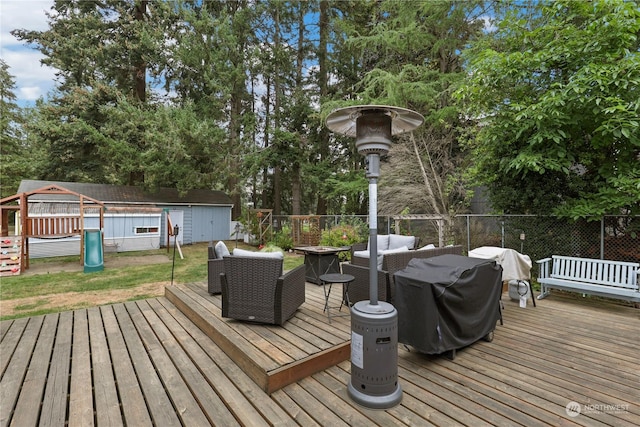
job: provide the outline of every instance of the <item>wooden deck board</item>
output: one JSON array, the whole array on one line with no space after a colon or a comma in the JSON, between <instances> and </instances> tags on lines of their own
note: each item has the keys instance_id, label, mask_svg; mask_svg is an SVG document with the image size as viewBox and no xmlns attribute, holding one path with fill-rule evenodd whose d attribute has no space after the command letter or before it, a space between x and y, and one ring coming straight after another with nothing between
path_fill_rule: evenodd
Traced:
<instances>
[{"instance_id":1,"label":"wooden deck board","mask_svg":"<svg viewBox=\"0 0 640 427\"><path fill-rule=\"evenodd\" d=\"M71 349L73 330L73 312L64 312L60 314L56 335L55 333L55 344L51 358L45 392L42 403L40 418L48 420L54 425L64 425L66 418L67 395L69 384L69 372L71 357Z\"/></svg>"},{"instance_id":2,"label":"wooden deck board","mask_svg":"<svg viewBox=\"0 0 640 427\"><path fill-rule=\"evenodd\" d=\"M29 364L14 412L15 421L16 425L35 425L38 421L39 412L34 411L33 409L40 406L44 392L49 363L56 334L58 315L46 316L39 332L36 344L33 352L30 357Z\"/></svg>"},{"instance_id":3,"label":"wooden deck board","mask_svg":"<svg viewBox=\"0 0 640 427\"><path fill-rule=\"evenodd\" d=\"M136 304L128 304L132 312L134 307L139 310L154 331L158 346L161 342L164 348L162 364L169 367L167 375L176 376L177 373L184 382L179 381L180 387L170 386L178 397L173 399L176 405L185 409L191 416L182 420L185 425L201 425L207 422L212 424L233 426L239 425L229 411L223 410L225 406L220 398L210 386L205 377L183 349L164 323L160 319L148 303L144 301ZM202 412L189 409L200 406ZM203 420L199 413L206 416L207 420Z\"/></svg>"},{"instance_id":4,"label":"wooden deck board","mask_svg":"<svg viewBox=\"0 0 640 427\"><path fill-rule=\"evenodd\" d=\"M207 418L204 410L199 404L196 396L189 389L188 380L192 381L192 388L204 386L200 376L188 371L191 367L186 359L180 359L181 364L186 362L187 366L180 366L176 364L169 353L175 340L161 341L162 326L156 323L154 317L150 323L148 319L144 319L140 309L137 304L132 302L125 305L140 336L147 353L151 358L153 364L180 420L183 425L205 425L213 420ZM190 375L187 379L183 376L187 370Z\"/></svg>"},{"instance_id":5,"label":"wooden deck board","mask_svg":"<svg viewBox=\"0 0 640 427\"><path fill-rule=\"evenodd\" d=\"M89 325L89 338L92 370L95 408L94 408L96 425L117 425L121 419L120 409L117 390L112 365L112 361L107 342L106 335L99 307L94 307L87 310Z\"/></svg>"},{"instance_id":6,"label":"wooden deck board","mask_svg":"<svg viewBox=\"0 0 640 427\"><path fill-rule=\"evenodd\" d=\"M440 426L465 425L544 426L548 425L635 426L640 418L640 369L636 359L640 351L637 327L640 310L610 302L555 294L524 310L504 295L503 326L498 325L493 342L480 341L457 352L455 360L416 352L399 345L398 373L403 392L402 404L383 411L360 407L347 396L347 385L350 380L350 361L335 359L333 365L284 386L292 378L280 378L282 388L269 394L251 375L251 369L265 370L263 362L275 379L289 376L288 369L305 371L297 365L314 353L329 353L338 348L348 353L349 318L335 318L330 325L322 308L322 287L308 285L306 303L284 327L244 324L219 318L219 297L209 297L203 284L190 284L175 291L211 325L201 328L192 320L197 317L164 297L30 318L0 322L0 425L104 425L267 425L338 426L401 425ZM245 339L244 344L261 362L240 362L209 337L213 328L231 342L241 331L260 341L258 347ZM582 405L583 413L575 417L567 416L566 405L573 401ZM285 352L293 362L273 352L273 343L295 349Z\"/></svg>"},{"instance_id":7,"label":"wooden deck board","mask_svg":"<svg viewBox=\"0 0 640 427\"><path fill-rule=\"evenodd\" d=\"M136 376L135 369L131 360L128 356L128 351L112 306L106 306L101 308L101 313L112 360L117 361L113 366L118 391L122 404L122 415L128 425L144 426L152 423L151 418L147 409L143 394Z\"/></svg>"},{"instance_id":8,"label":"wooden deck board","mask_svg":"<svg viewBox=\"0 0 640 427\"><path fill-rule=\"evenodd\" d=\"M276 369L278 365L262 353L255 350L252 344L236 331L216 316L208 309L211 304L200 304L197 297L194 297L181 289L173 288L167 295L168 299L193 322L211 339L231 358L235 361L245 373L264 389L267 385L264 373L266 369Z\"/></svg>"},{"instance_id":9,"label":"wooden deck board","mask_svg":"<svg viewBox=\"0 0 640 427\"><path fill-rule=\"evenodd\" d=\"M164 385L159 377L154 365L142 342L141 337L137 335L133 321L130 317L128 312L123 304L114 305L113 308L121 329L124 332L123 337L128 348L132 363L135 368L137 378L144 395L148 410L151 418L156 425L164 425L169 426L180 425L179 419L179 415L174 408L170 399L164 389Z\"/></svg>"},{"instance_id":10,"label":"wooden deck board","mask_svg":"<svg viewBox=\"0 0 640 427\"><path fill-rule=\"evenodd\" d=\"M21 338L10 356L4 356L4 351L0 352L1 358L10 357L7 363L6 369L0 381L0 426L4 426L9 425L10 417L12 417L18 397L22 389L29 362L36 346L39 333L44 320L44 316L31 318L22 331Z\"/></svg>"},{"instance_id":11,"label":"wooden deck board","mask_svg":"<svg viewBox=\"0 0 640 427\"><path fill-rule=\"evenodd\" d=\"M0 342L5 353L1 359L0 357L0 379L4 374L8 364L11 359L10 355L12 355L20 341L24 330L29 320L28 318L21 318L23 319L9 320L5 322L0 322L3 326L4 333L1 341Z\"/></svg>"},{"instance_id":12,"label":"wooden deck board","mask_svg":"<svg viewBox=\"0 0 640 427\"><path fill-rule=\"evenodd\" d=\"M73 337L72 360L70 376L70 384L68 418L69 427L94 426L93 398L91 372L91 364L88 329L88 319L86 310L73 311L74 316Z\"/></svg>"},{"instance_id":13,"label":"wooden deck board","mask_svg":"<svg viewBox=\"0 0 640 427\"><path fill-rule=\"evenodd\" d=\"M179 334L181 341L191 342L190 354L196 355L205 362L199 365L208 375L210 382L225 401L234 401L233 405L226 404L240 421L254 418L256 413L276 425L295 425L278 406L273 404L269 397L243 370L197 327L180 311L167 300L163 299L155 300L164 307L166 312L175 318L178 323L188 334ZM251 425L251 422L246 422L245 425Z\"/></svg>"},{"instance_id":14,"label":"wooden deck board","mask_svg":"<svg viewBox=\"0 0 640 427\"><path fill-rule=\"evenodd\" d=\"M1 343L4 339L7 333L11 328L14 322L18 322L22 321L22 323L26 323L27 319L21 318L23 319L13 320L8 320L4 322L0 322L0 341Z\"/></svg>"}]
</instances>

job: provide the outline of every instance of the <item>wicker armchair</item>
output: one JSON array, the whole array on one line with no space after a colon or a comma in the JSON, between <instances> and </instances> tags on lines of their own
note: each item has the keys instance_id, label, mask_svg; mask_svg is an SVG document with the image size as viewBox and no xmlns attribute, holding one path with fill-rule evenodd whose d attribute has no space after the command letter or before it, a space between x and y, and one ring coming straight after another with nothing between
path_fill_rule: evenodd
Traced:
<instances>
[{"instance_id":1,"label":"wicker armchair","mask_svg":"<svg viewBox=\"0 0 640 427\"><path fill-rule=\"evenodd\" d=\"M283 274L283 259L255 258L239 256L224 257L224 272L220 275L222 291L222 317L248 321L281 325L291 317L305 300L305 269L304 264Z\"/></svg>"},{"instance_id":2,"label":"wicker armchair","mask_svg":"<svg viewBox=\"0 0 640 427\"><path fill-rule=\"evenodd\" d=\"M398 271L404 269L412 258L418 258L422 259L447 254L462 255L462 246L458 245L423 250L414 250L385 254L383 257L382 270L379 270L378 277L378 281L379 299L389 302L393 302L395 291L394 274ZM369 298L369 269L368 264L364 266L352 263L348 264L342 264L343 273L353 275L355 279L349 286L349 295L350 301L357 301ZM366 298L352 299L352 290L354 295L366 295ZM382 287L386 287L385 298L381 297Z\"/></svg>"},{"instance_id":3,"label":"wicker armchair","mask_svg":"<svg viewBox=\"0 0 640 427\"><path fill-rule=\"evenodd\" d=\"M220 274L224 272L224 266L223 259L217 259L214 247L211 243L208 248L208 293L212 295L221 293L221 287Z\"/></svg>"}]
</instances>

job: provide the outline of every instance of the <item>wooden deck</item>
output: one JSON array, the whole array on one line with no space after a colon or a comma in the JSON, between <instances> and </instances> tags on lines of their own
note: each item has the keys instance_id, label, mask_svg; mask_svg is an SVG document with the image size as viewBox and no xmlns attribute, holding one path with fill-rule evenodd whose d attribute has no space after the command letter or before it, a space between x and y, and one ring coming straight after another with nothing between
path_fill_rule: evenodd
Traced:
<instances>
[{"instance_id":1,"label":"wooden deck","mask_svg":"<svg viewBox=\"0 0 640 427\"><path fill-rule=\"evenodd\" d=\"M504 295L504 326L498 326L492 343L480 341L458 352L454 360L411 352L400 345L398 371L403 392L402 403L388 410L370 410L353 403L347 395L350 366L348 359L269 393L265 393L265 379L255 372L273 373L292 366L296 372L312 368L299 368L313 355L332 352L335 347L344 346L350 329L348 318L336 318L330 325L322 311L321 287L307 284L307 302L285 328L236 323L244 340L262 348L263 363L254 362L244 367L241 356L228 354L208 336L215 325L205 333L196 324L198 313L214 321L205 308L215 306L219 300L206 295L204 283L178 287L166 297L0 322L0 426L69 425L197 426L210 425L301 425L305 426L378 425L472 425L534 426L538 425L637 426L640 419L640 333L638 327L640 310L616 304L556 294L522 310ZM181 291L196 309L185 314L170 300ZM570 417L565 409L574 401L582 413ZM227 339L236 342L237 336L230 333Z\"/></svg>"},{"instance_id":2,"label":"wooden deck","mask_svg":"<svg viewBox=\"0 0 640 427\"><path fill-rule=\"evenodd\" d=\"M170 301L210 338L268 394L285 386L349 359L350 355L350 317L333 317L330 325L326 315L319 309L323 307L324 299L322 287L307 283L306 301L291 319L282 326L256 325L221 317L221 295L210 296L201 284L190 284L166 287L165 295ZM331 305L339 306L340 292L331 292ZM343 306L342 313L346 314L350 311ZM340 314L335 309L331 313Z\"/></svg>"}]
</instances>

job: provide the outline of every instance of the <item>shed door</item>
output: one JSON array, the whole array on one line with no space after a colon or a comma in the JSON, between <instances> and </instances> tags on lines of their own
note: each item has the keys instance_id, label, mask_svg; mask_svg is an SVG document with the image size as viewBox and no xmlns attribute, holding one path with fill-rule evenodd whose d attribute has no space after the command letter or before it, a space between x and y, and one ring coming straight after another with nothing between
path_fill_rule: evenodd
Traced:
<instances>
[{"instance_id":1,"label":"shed door","mask_svg":"<svg viewBox=\"0 0 640 427\"><path fill-rule=\"evenodd\" d=\"M184 227L183 220L184 212L181 210L170 210L169 215L173 226L179 226L178 243L183 244ZM174 244L174 237L170 235L170 239L169 241L171 246L175 245Z\"/></svg>"}]
</instances>

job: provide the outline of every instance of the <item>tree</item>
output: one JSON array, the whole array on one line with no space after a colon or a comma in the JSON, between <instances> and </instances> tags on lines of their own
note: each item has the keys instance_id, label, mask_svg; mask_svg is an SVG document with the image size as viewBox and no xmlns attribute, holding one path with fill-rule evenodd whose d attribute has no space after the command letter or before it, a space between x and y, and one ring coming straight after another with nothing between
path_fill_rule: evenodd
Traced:
<instances>
[{"instance_id":1,"label":"tree","mask_svg":"<svg viewBox=\"0 0 640 427\"><path fill-rule=\"evenodd\" d=\"M138 155L145 151L143 134L146 130L139 126L135 132L127 132L127 140L118 140L119 156L104 156L107 151L100 145L109 140L102 133L103 126L109 126L109 118L104 109L121 101L134 101L142 109L147 100L146 75L149 58L155 58L161 45L160 29L149 21L148 1L142 0L130 1L108 0L101 2L89 2L74 0L56 0L48 16L50 28L44 31L29 31L22 29L11 31L17 38L36 46L45 56L42 62L57 69L57 86L51 101L37 106L41 111L33 117L43 122L29 122L29 128L37 144L49 151L49 164L41 172L41 178L56 179L72 179L93 182L144 184L144 171ZM115 164L119 158L126 161Z\"/></svg>"},{"instance_id":2,"label":"tree","mask_svg":"<svg viewBox=\"0 0 640 427\"><path fill-rule=\"evenodd\" d=\"M249 92L249 69L255 54L255 26L257 17L263 11L260 4L255 5L246 0L232 0L223 2L184 0L176 3L170 12L175 12L175 16L170 20L169 34L172 39L165 64L166 88L176 92L178 106L193 101L194 110L202 118L226 130L218 139L199 141L210 149L225 154L215 166L220 181L233 201L232 218L240 218L243 204L242 199L246 182L246 172L243 166L244 157L251 151L255 129L255 117L252 107L252 99Z\"/></svg>"},{"instance_id":3,"label":"tree","mask_svg":"<svg viewBox=\"0 0 640 427\"><path fill-rule=\"evenodd\" d=\"M0 199L16 193L22 174L30 175L28 166L33 160L26 156L21 127L23 120L23 113L16 103L15 88L16 88L14 78L9 72L9 67L4 60L0 59L0 155L2 159L0 163Z\"/></svg>"},{"instance_id":4,"label":"tree","mask_svg":"<svg viewBox=\"0 0 640 427\"><path fill-rule=\"evenodd\" d=\"M459 53L468 41L477 36L482 28L482 2L443 1L439 2L404 2L382 1L373 15L374 23L368 31L354 33L347 43L360 52L361 69L363 74L355 95L359 103L385 104L414 109L425 116L425 124L409 135L397 139L381 169L379 207L380 213L395 214L402 211L436 214L448 217L464 208L467 195L462 178L463 160L459 140L461 130L466 124L451 97L452 90L465 76Z\"/></svg>"},{"instance_id":5,"label":"tree","mask_svg":"<svg viewBox=\"0 0 640 427\"><path fill-rule=\"evenodd\" d=\"M486 185L494 208L503 213L554 213L572 218L599 217L605 214L640 213L640 5L637 1L598 0L584 1L533 2L525 9L509 11L496 30L471 46L465 53L470 76L458 94L466 106L467 115L478 121L477 132L469 143L474 163L474 175L479 183Z\"/></svg>"},{"instance_id":6,"label":"tree","mask_svg":"<svg viewBox=\"0 0 640 427\"><path fill-rule=\"evenodd\" d=\"M363 177L367 159L357 152L354 139L331 134L321 121L332 109L358 102L359 98L356 89L368 71L374 67L375 49L364 48L351 44L351 39L360 34L368 34L372 29L371 17L376 15L379 10L378 2L369 0L353 2L322 0L320 4L318 18L317 69L315 80L317 88L317 100L323 107L317 121L312 121L310 125L314 131L310 134L309 142L314 148L314 154L306 168L306 185L315 193L319 194L316 213L344 213L367 214L367 180Z\"/></svg>"}]
</instances>

